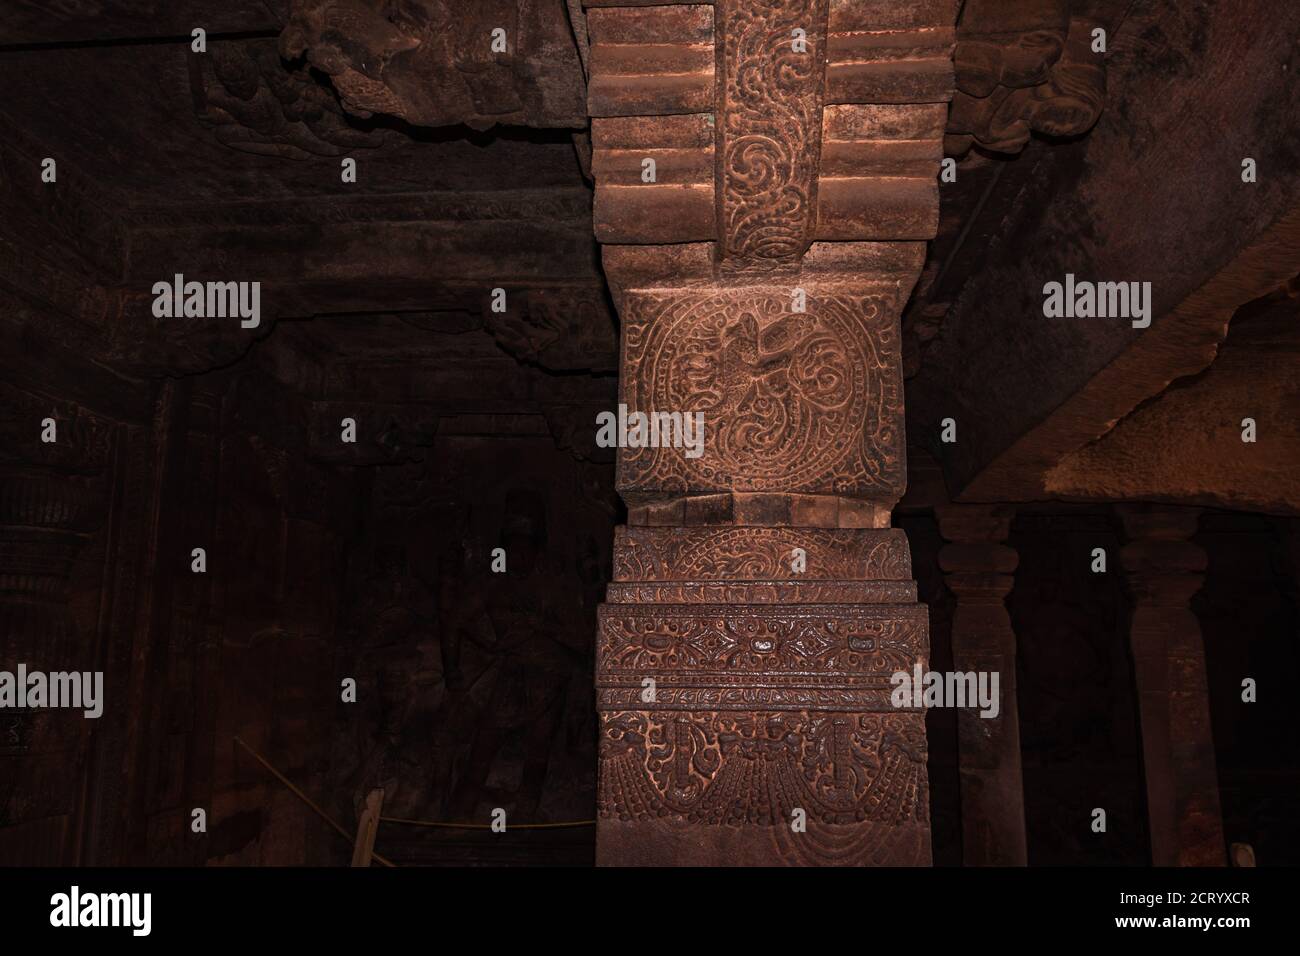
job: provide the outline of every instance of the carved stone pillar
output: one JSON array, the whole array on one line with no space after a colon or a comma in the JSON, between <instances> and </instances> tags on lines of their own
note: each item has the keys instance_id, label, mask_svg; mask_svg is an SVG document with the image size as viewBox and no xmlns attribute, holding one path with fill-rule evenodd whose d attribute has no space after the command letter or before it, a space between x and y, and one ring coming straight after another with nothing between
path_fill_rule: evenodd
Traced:
<instances>
[{"instance_id":1,"label":"carved stone pillar","mask_svg":"<svg viewBox=\"0 0 1300 956\"><path fill-rule=\"evenodd\" d=\"M21 664L30 672L96 671L94 642L76 634L70 606L72 567L92 531L102 522L107 502L99 479L108 455L107 427L65 403L54 403L6 385L0 389L4 411L0 415L0 608L0 669L14 673ZM0 857L9 865L71 863L74 822L87 734L82 710L0 708ZM42 418L55 419L57 442L41 442Z\"/></svg>"},{"instance_id":2,"label":"carved stone pillar","mask_svg":"<svg viewBox=\"0 0 1300 956\"><path fill-rule=\"evenodd\" d=\"M1023 786L1016 688L1016 640L1004 602L1012 587L1019 556L1005 544L1013 516L1011 510L969 505L950 505L936 508L940 531L948 542L938 554L946 585L957 599L952 622L953 670L999 674L999 709L996 717L981 717L978 709L966 707L957 713L963 835L963 860L966 865L1027 865Z\"/></svg>"},{"instance_id":3,"label":"carved stone pillar","mask_svg":"<svg viewBox=\"0 0 1300 956\"><path fill-rule=\"evenodd\" d=\"M1120 505L1119 512L1130 540L1120 554L1135 605L1130 634L1139 702L1153 865L1225 866L1225 846L1209 708L1203 641L1199 624L1188 603L1204 582L1206 551L1190 540L1197 530L1198 509Z\"/></svg>"},{"instance_id":4,"label":"carved stone pillar","mask_svg":"<svg viewBox=\"0 0 1300 956\"><path fill-rule=\"evenodd\" d=\"M925 0L718 0L714 4L642 6L587 0L596 232L622 324L620 400L629 412L703 414L703 454L689 458L681 447L621 447L617 485L629 507L629 523L615 538L615 580L600 611L597 683L602 726L596 859L603 864L929 864L930 856L924 713L892 707L890 676L928 661L927 612L916 601L906 538L887 525L905 482L899 315L937 225L937 176L951 75L954 3Z\"/></svg>"}]
</instances>

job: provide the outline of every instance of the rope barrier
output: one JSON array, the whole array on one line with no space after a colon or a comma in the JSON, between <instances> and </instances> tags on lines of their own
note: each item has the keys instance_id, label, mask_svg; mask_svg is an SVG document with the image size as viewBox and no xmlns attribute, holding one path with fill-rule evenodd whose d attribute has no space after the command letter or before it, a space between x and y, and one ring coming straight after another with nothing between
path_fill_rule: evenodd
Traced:
<instances>
[{"instance_id":1,"label":"rope barrier","mask_svg":"<svg viewBox=\"0 0 1300 956\"><path fill-rule=\"evenodd\" d=\"M247 752L270 773L351 844L355 844L354 838L303 792L239 737L235 736L234 741ZM432 828L463 829L491 829L491 824L443 822L384 816L380 815L378 822ZM597 820L587 820L564 822L524 824L510 824L507 829L558 829L594 826ZM397 866L376 852L372 854L375 860L388 867Z\"/></svg>"},{"instance_id":2,"label":"rope barrier","mask_svg":"<svg viewBox=\"0 0 1300 956\"><path fill-rule=\"evenodd\" d=\"M351 844L355 845L354 838L303 792L259 754L237 736L233 740L246 751L283 784L345 839ZM396 864L377 853L372 853L373 858L386 867L395 868Z\"/></svg>"},{"instance_id":3,"label":"rope barrier","mask_svg":"<svg viewBox=\"0 0 1300 956\"><path fill-rule=\"evenodd\" d=\"M440 822L381 816L381 822L415 826L444 828L467 829L490 829L492 824ZM509 824L507 829L546 829L573 828L591 826L596 824L596 820L583 820L581 821L527 824Z\"/></svg>"}]
</instances>

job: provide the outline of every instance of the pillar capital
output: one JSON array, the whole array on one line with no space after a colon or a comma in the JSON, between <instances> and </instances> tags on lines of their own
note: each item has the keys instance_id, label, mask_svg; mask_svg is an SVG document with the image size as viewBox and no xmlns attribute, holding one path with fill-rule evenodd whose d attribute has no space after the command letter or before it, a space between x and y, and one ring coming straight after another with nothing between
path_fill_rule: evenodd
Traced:
<instances>
[{"instance_id":1,"label":"pillar capital","mask_svg":"<svg viewBox=\"0 0 1300 956\"><path fill-rule=\"evenodd\" d=\"M941 534L947 541L965 543L1000 543L1007 539L1015 512L1012 506L1003 505L956 504L938 504L934 510Z\"/></svg>"},{"instance_id":2,"label":"pillar capital","mask_svg":"<svg viewBox=\"0 0 1300 956\"><path fill-rule=\"evenodd\" d=\"M1196 533L1200 509L1132 504L1116 506L1129 540L1120 551L1120 558L1133 600L1138 607L1186 608L1191 599L1203 585L1207 562L1206 550L1189 539Z\"/></svg>"}]
</instances>

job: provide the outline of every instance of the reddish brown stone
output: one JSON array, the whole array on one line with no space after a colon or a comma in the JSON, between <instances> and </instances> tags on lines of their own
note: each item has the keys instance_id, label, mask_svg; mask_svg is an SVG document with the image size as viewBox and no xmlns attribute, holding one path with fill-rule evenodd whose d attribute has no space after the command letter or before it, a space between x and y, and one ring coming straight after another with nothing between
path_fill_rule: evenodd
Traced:
<instances>
[{"instance_id":1,"label":"reddish brown stone","mask_svg":"<svg viewBox=\"0 0 1300 956\"><path fill-rule=\"evenodd\" d=\"M602 720L598 861L607 864L922 864L930 861L923 716L892 707L890 674L926 663L926 611L915 603L906 540L888 528L889 510L903 493L905 472L898 314L919 268L919 250L901 242L933 235L943 104L951 87L952 4L910 3L886 10L827 0L801 0L776 7L748 0L719 0L710 8L588 4L593 33L591 112L622 117L595 120L596 234L604 242L690 245L605 248L605 266L622 319L621 400L631 411L703 413L703 454L690 458L674 447L619 449L618 487L629 503L629 525L616 538L615 578L602 608L596 679ZM656 158L656 182L637 179L644 158ZM807 50L791 47L793 29L805 30Z\"/></svg>"},{"instance_id":2,"label":"reddish brown stone","mask_svg":"<svg viewBox=\"0 0 1300 956\"><path fill-rule=\"evenodd\" d=\"M395 115L418 125L435 126L461 122L481 130L503 121L538 126L580 127L584 116L582 70L562 0L483 0L465 9L452 0L417 0L395 15L376 0L293 0L290 19L280 37L280 53L288 60L304 59L331 79L348 111L365 119L376 113ZM492 32L504 29L505 51L492 49Z\"/></svg>"}]
</instances>

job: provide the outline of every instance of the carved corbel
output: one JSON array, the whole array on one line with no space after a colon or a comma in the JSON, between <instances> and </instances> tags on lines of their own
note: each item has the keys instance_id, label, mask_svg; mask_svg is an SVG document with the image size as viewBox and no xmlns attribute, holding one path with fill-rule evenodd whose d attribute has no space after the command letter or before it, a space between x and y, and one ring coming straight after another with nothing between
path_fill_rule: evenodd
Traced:
<instances>
[{"instance_id":1,"label":"carved corbel","mask_svg":"<svg viewBox=\"0 0 1300 956\"><path fill-rule=\"evenodd\" d=\"M562 0L376 0L294 0L290 18L280 38L280 54L291 61L302 58L330 77L345 109L357 116L393 115L420 126L463 124L482 131L498 123L574 128L585 126L583 70Z\"/></svg>"},{"instance_id":2,"label":"carved corbel","mask_svg":"<svg viewBox=\"0 0 1300 956\"><path fill-rule=\"evenodd\" d=\"M200 121L212 126L218 142L242 152L299 160L320 156L343 156L356 149L375 149L399 137L395 131L384 129L367 130L351 125L334 92L314 79L306 69L285 67L273 47L263 44L217 44L206 55L189 57L191 91Z\"/></svg>"},{"instance_id":3,"label":"carved corbel","mask_svg":"<svg viewBox=\"0 0 1300 956\"><path fill-rule=\"evenodd\" d=\"M80 305L81 314L91 319L94 327L103 330L102 355L113 368L144 377L204 372L227 365L244 355L255 341L269 333L275 321L270 315L260 315L258 328L243 329L239 317L182 317L158 318L153 311L154 295L146 289L129 289L116 286L94 286L84 291Z\"/></svg>"},{"instance_id":4,"label":"carved corbel","mask_svg":"<svg viewBox=\"0 0 1300 956\"><path fill-rule=\"evenodd\" d=\"M1036 0L1008 6L986 2L970 3L959 27L954 59L957 88L948 118L945 152L959 157L976 145L995 152L1019 153L1033 132L1055 137L1079 136L1093 127L1103 110L1105 94L1105 68L1102 54L1092 51L1094 21L1069 17L1066 0Z\"/></svg>"}]
</instances>

